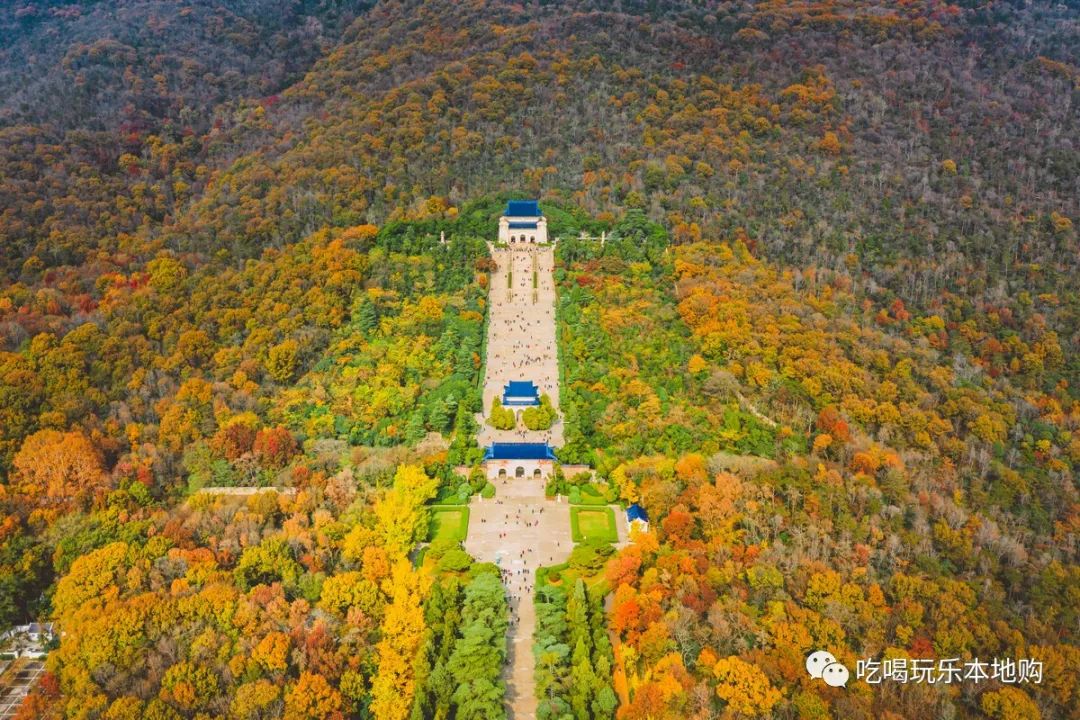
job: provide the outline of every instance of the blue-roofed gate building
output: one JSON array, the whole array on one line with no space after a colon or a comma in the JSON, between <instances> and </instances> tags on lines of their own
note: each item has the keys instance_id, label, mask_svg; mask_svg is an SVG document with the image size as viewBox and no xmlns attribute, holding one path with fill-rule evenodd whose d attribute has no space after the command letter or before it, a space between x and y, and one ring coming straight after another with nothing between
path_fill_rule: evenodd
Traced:
<instances>
[{"instance_id":1,"label":"blue-roofed gate building","mask_svg":"<svg viewBox=\"0 0 1080 720\"><path fill-rule=\"evenodd\" d=\"M547 219L542 215L537 200L515 200L508 202L505 213L499 220L498 242L509 245L530 244L538 244L543 245L548 243Z\"/></svg>"},{"instance_id":2,"label":"blue-roofed gate building","mask_svg":"<svg viewBox=\"0 0 1080 720\"><path fill-rule=\"evenodd\" d=\"M521 407L536 406L540 405L540 390L533 381L516 381L512 380L507 382L504 388L502 398L502 403L504 407Z\"/></svg>"},{"instance_id":3,"label":"blue-roofed gate building","mask_svg":"<svg viewBox=\"0 0 1080 720\"><path fill-rule=\"evenodd\" d=\"M485 448L484 465L488 478L493 481L511 478L523 478L546 482L554 470L554 465L557 460L554 449L546 443L526 442L495 442Z\"/></svg>"}]
</instances>

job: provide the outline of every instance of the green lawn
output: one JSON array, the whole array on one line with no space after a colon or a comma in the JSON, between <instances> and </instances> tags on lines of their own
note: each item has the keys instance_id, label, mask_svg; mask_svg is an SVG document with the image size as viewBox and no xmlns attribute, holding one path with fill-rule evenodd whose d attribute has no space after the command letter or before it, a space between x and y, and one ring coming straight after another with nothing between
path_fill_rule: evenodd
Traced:
<instances>
[{"instance_id":1,"label":"green lawn","mask_svg":"<svg viewBox=\"0 0 1080 720\"><path fill-rule=\"evenodd\" d=\"M618 541L614 512L610 507L573 506L571 510L571 516L572 538L574 542L583 542L588 539L600 540L613 543Z\"/></svg>"},{"instance_id":2,"label":"green lawn","mask_svg":"<svg viewBox=\"0 0 1080 720\"><path fill-rule=\"evenodd\" d=\"M464 506L436 506L431 508L431 517L428 540L448 539L463 542L467 536L469 517L469 508Z\"/></svg>"},{"instance_id":3,"label":"green lawn","mask_svg":"<svg viewBox=\"0 0 1080 720\"><path fill-rule=\"evenodd\" d=\"M569 500L571 504L576 505L606 506L610 502L605 498L603 493L597 485L593 483L588 483L580 486L576 486L572 487L569 493Z\"/></svg>"}]
</instances>

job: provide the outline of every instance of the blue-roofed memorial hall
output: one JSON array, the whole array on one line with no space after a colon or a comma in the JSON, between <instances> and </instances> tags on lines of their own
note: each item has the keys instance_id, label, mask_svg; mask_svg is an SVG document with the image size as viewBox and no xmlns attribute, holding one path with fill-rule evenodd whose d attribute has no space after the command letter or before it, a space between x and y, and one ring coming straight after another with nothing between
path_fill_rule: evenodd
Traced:
<instances>
[{"instance_id":1,"label":"blue-roofed memorial hall","mask_svg":"<svg viewBox=\"0 0 1080 720\"><path fill-rule=\"evenodd\" d=\"M500 219L498 241L502 244L514 245L521 244L548 244L547 222L540 210L538 201L528 200L508 202L505 213Z\"/></svg>"}]
</instances>

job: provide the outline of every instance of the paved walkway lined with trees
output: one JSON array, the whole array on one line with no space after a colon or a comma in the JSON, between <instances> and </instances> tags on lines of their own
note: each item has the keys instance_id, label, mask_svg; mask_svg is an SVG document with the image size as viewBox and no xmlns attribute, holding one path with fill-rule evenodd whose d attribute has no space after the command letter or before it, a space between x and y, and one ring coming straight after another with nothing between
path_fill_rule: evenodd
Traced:
<instances>
[{"instance_id":1,"label":"paved walkway lined with trees","mask_svg":"<svg viewBox=\"0 0 1080 720\"><path fill-rule=\"evenodd\" d=\"M545 500L543 484L531 478L509 477L496 482L497 493L495 499L475 499L470 506L470 522L465 548L477 561L496 562L503 571L503 581L508 590L511 615L507 666L505 675L508 716L511 720L529 720L536 717L537 701L535 693L533 643L536 622L533 594L537 568L565 562L572 549L569 507L567 503Z\"/></svg>"},{"instance_id":2,"label":"paved walkway lined with trees","mask_svg":"<svg viewBox=\"0 0 1080 720\"><path fill-rule=\"evenodd\" d=\"M535 630L535 610L532 597L537 568L565 561L573 547L568 506L544 499L544 484L532 478L508 478L497 482L497 498L472 502L466 550L477 560L499 563L509 595L511 619L506 675L508 715L514 720L535 719L537 707L532 646ZM557 410L559 398L553 248L548 246L491 247L497 267L491 275L489 317L484 389L484 418L480 419L479 443L485 447L494 442L545 442L558 448L563 442L562 423L558 419L549 431L532 431L525 429L497 430L484 422L496 397L500 397L508 380L532 380Z\"/></svg>"},{"instance_id":3,"label":"paved walkway lined with trees","mask_svg":"<svg viewBox=\"0 0 1080 720\"><path fill-rule=\"evenodd\" d=\"M563 444L562 421L558 419L549 431L528 431L519 421L519 429L497 430L485 422L495 397L500 397L507 382L511 380L532 380L542 393L548 395L554 408L558 410L559 400L557 340L555 319L554 250L552 246L520 246L503 248L492 246L491 253L497 267L492 273L489 286L489 320L485 366L483 417L479 417L478 443L483 447L495 442L545 442L557 448Z\"/></svg>"}]
</instances>

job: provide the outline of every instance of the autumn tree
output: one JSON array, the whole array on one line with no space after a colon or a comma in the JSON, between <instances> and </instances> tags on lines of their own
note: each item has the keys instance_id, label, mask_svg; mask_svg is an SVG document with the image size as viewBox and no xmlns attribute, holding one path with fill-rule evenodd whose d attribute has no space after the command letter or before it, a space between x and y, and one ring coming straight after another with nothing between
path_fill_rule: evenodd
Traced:
<instances>
[{"instance_id":1,"label":"autumn tree","mask_svg":"<svg viewBox=\"0 0 1080 720\"><path fill-rule=\"evenodd\" d=\"M781 693L772 686L768 679L758 667L746 662L735 656L717 659L712 671L716 679L716 693L725 703L729 711L738 717L770 717L773 708L781 699Z\"/></svg>"},{"instance_id":2,"label":"autumn tree","mask_svg":"<svg viewBox=\"0 0 1080 720\"><path fill-rule=\"evenodd\" d=\"M413 571L406 560L400 560L394 567L390 590L391 601L386 609L382 625L382 638L377 646L378 658L378 672L373 681L371 711L377 720L405 720L409 715L415 692L415 663L425 631L423 598L430 584L429 579L420 572Z\"/></svg>"},{"instance_id":3,"label":"autumn tree","mask_svg":"<svg viewBox=\"0 0 1080 720\"><path fill-rule=\"evenodd\" d=\"M105 471L101 455L91 441L80 431L61 432L54 430L42 430L27 437L13 461L13 483L16 490L34 504L57 510L72 506L84 507L110 489L110 480Z\"/></svg>"},{"instance_id":4,"label":"autumn tree","mask_svg":"<svg viewBox=\"0 0 1080 720\"><path fill-rule=\"evenodd\" d=\"M303 672L296 683L289 687L285 693L284 712L284 720L341 720L345 717L342 712L343 702L340 693L319 673Z\"/></svg>"},{"instance_id":5,"label":"autumn tree","mask_svg":"<svg viewBox=\"0 0 1080 720\"><path fill-rule=\"evenodd\" d=\"M393 486L375 505L374 510L383 546L393 554L403 556L418 542L426 536L428 525L428 514L424 508L425 503L434 497L438 483L426 475L422 467L410 465L403 465L395 473Z\"/></svg>"}]
</instances>

